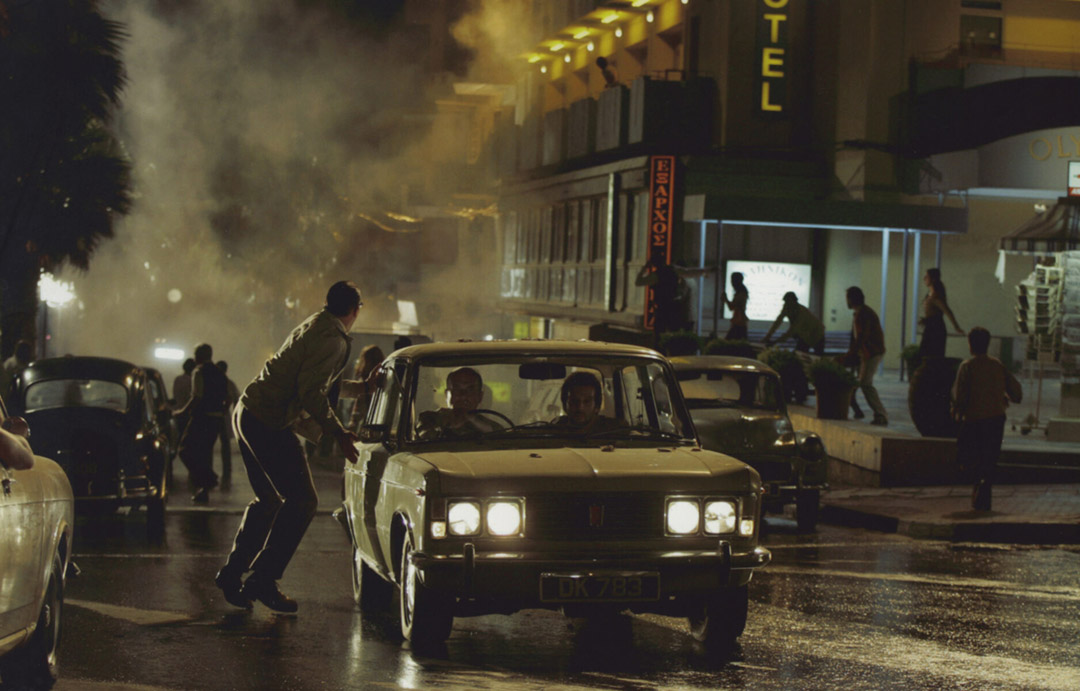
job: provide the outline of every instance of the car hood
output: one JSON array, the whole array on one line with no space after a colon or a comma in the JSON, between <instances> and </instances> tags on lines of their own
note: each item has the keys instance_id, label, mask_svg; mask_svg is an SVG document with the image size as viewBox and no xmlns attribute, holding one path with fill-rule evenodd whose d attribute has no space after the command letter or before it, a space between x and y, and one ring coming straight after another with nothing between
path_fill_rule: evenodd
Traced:
<instances>
[{"instance_id":1,"label":"car hood","mask_svg":"<svg viewBox=\"0 0 1080 691\"><path fill-rule=\"evenodd\" d=\"M438 471L439 481L444 492L477 490L479 485L492 484L500 492L526 489L533 491L558 491L600 489L624 491L671 490L699 491L723 488L746 489L748 482L758 483L757 473L744 463L723 454L690 447L636 448L597 447L577 448L557 447L551 448L483 450L475 451L443 451L423 453L419 456Z\"/></svg>"},{"instance_id":2,"label":"car hood","mask_svg":"<svg viewBox=\"0 0 1080 691\"><path fill-rule=\"evenodd\" d=\"M693 421L704 446L709 449L738 456L745 454L795 454L794 431L788 418L784 415L768 411L732 408L717 409L700 409L691 411Z\"/></svg>"}]
</instances>

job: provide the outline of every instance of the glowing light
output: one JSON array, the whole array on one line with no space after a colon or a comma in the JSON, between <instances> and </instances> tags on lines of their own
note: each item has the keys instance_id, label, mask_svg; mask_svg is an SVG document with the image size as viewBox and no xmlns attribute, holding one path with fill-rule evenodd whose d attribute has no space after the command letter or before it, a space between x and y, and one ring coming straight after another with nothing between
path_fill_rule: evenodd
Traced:
<instances>
[{"instance_id":1,"label":"glowing light","mask_svg":"<svg viewBox=\"0 0 1080 691\"><path fill-rule=\"evenodd\" d=\"M591 52L595 50L595 46L594 42L590 41L587 45L587 49L590 53Z\"/></svg>"},{"instance_id":2,"label":"glowing light","mask_svg":"<svg viewBox=\"0 0 1080 691\"><path fill-rule=\"evenodd\" d=\"M71 283L57 280L51 273L42 271L40 275L38 286L40 298L43 301L50 307L60 307L66 304L76 297Z\"/></svg>"},{"instance_id":3,"label":"glowing light","mask_svg":"<svg viewBox=\"0 0 1080 691\"><path fill-rule=\"evenodd\" d=\"M562 50L565 46L565 44L561 42L556 42L549 47L552 52L558 52Z\"/></svg>"},{"instance_id":4,"label":"glowing light","mask_svg":"<svg viewBox=\"0 0 1080 691\"><path fill-rule=\"evenodd\" d=\"M541 73L546 74L548 70L546 65L542 65L540 69Z\"/></svg>"},{"instance_id":5,"label":"glowing light","mask_svg":"<svg viewBox=\"0 0 1080 691\"><path fill-rule=\"evenodd\" d=\"M486 334L488 335L485 335L483 340L486 341L494 341L494 335L490 334Z\"/></svg>"},{"instance_id":6,"label":"glowing light","mask_svg":"<svg viewBox=\"0 0 1080 691\"><path fill-rule=\"evenodd\" d=\"M686 5L689 3L689 0L681 0L681 4Z\"/></svg>"},{"instance_id":7,"label":"glowing light","mask_svg":"<svg viewBox=\"0 0 1080 691\"><path fill-rule=\"evenodd\" d=\"M564 57L564 62L569 63L571 62L571 56L568 52Z\"/></svg>"},{"instance_id":8,"label":"glowing light","mask_svg":"<svg viewBox=\"0 0 1080 691\"><path fill-rule=\"evenodd\" d=\"M619 15L617 13L613 13L608 15L601 20L602 23L607 24L613 23L619 19Z\"/></svg>"},{"instance_id":9,"label":"glowing light","mask_svg":"<svg viewBox=\"0 0 1080 691\"><path fill-rule=\"evenodd\" d=\"M574 34L573 37L579 40L588 37L590 33L588 29L582 29Z\"/></svg>"},{"instance_id":10,"label":"glowing light","mask_svg":"<svg viewBox=\"0 0 1080 691\"><path fill-rule=\"evenodd\" d=\"M633 0L632 5L634 7L640 7L647 4L651 0Z\"/></svg>"},{"instance_id":11,"label":"glowing light","mask_svg":"<svg viewBox=\"0 0 1080 691\"><path fill-rule=\"evenodd\" d=\"M655 17L654 13L651 11L649 11L646 16L646 21L650 23L654 21Z\"/></svg>"},{"instance_id":12,"label":"glowing light","mask_svg":"<svg viewBox=\"0 0 1080 691\"><path fill-rule=\"evenodd\" d=\"M285 297L285 305L288 309L292 309L296 307L299 302L290 297Z\"/></svg>"},{"instance_id":13,"label":"glowing light","mask_svg":"<svg viewBox=\"0 0 1080 691\"><path fill-rule=\"evenodd\" d=\"M154 356L156 359L173 361L182 361L186 355L182 349L170 347L158 347L154 349Z\"/></svg>"},{"instance_id":14,"label":"glowing light","mask_svg":"<svg viewBox=\"0 0 1080 691\"><path fill-rule=\"evenodd\" d=\"M620 39L623 35L623 31L621 27L617 27L615 31L615 36Z\"/></svg>"},{"instance_id":15,"label":"glowing light","mask_svg":"<svg viewBox=\"0 0 1080 691\"><path fill-rule=\"evenodd\" d=\"M533 64L537 62L541 59L539 55L532 55L528 60L529 64Z\"/></svg>"},{"instance_id":16,"label":"glowing light","mask_svg":"<svg viewBox=\"0 0 1080 691\"><path fill-rule=\"evenodd\" d=\"M179 289L173 288L175 289L170 289L167 293L167 297L168 301L175 304L181 301L183 297L182 293Z\"/></svg>"}]
</instances>

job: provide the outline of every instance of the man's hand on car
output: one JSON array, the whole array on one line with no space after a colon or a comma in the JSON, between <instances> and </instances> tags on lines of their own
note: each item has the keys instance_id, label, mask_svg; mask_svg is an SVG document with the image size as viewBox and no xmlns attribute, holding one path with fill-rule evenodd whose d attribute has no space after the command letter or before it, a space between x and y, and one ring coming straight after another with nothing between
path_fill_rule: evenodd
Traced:
<instances>
[{"instance_id":1,"label":"man's hand on car","mask_svg":"<svg viewBox=\"0 0 1080 691\"><path fill-rule=\"evenodd\" d=\"M348 461L355 464L360 456L355 444L361 441L358 435L349 430L343 428L336 434L338 443Z\"/></svg>"}]
</instances>

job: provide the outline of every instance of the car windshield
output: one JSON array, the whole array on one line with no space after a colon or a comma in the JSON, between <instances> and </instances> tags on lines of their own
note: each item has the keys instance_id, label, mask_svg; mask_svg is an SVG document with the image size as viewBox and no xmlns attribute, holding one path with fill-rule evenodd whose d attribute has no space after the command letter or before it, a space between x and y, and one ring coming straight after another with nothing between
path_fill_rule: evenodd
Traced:
<instances>
[{"instance_id":1,"label":"car windshield","mask_svg":"<svg viewBox=\"0 0 1080 691\"><path fill-rule=\"evenodd\" d=\"M55 408L73 407L102 408L124 412L128 406L127 389L120 383L109 381L90 379L59 379L37 382L29 386L26 391L24 408L26 413Z\"/></svg>"},{"instance_id":2,"label":"car windshield","mask_svg":"<svg viewBox=\"0 0 1080 691\"><path fill-rule=\"evenodd\" d=\"M772 374L732 369L704 368L680 369L677 374L687 405L691 410L711 408L744 407L774 411L782 411L779 381Z\"/></svg>"},{"instance_id":3,"label":"car windshield","mask_svg":"<svg viewBox=\"0 0 1080 691\"><path fill-rule=\"evenodd\" d=\"M410 379L411 404L404 405L405 437L407 441L450 441L484 439L547 438L601 444L632 440L684 443L694 441L693 428L677 395L676 385L667 366L657 360L631 357L577 356L546 355L542 356L506 355L483 358L429 358L415 364Z\"/></svg>"}]
</instances>

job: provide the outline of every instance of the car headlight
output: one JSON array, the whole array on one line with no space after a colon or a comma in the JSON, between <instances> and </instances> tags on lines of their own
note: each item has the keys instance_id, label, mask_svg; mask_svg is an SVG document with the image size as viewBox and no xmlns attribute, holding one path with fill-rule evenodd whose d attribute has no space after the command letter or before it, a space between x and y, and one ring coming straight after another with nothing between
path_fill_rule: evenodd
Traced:
<instances>
[{"instance_id":1,"label":"car headlight","mask_svg":"<svg viewBox=\"0 0 1080 691\"><path fill-rule=\"evenodd\" d=\"M457 502L449 504L448 516L449 530L450 534L459 536L480 534L481 514L479 504L475 502Z\"/></svg>"},{"instance_id":2,"label":"car headlight","mask_svg":"<svg viewBox=\"0 0 1080 691\"><path fill-rule=\"evenodd\" d=\"M736 509L735 504L729 501L708 501L705 506L704 517L705 532L709 534L722 534L734 532L736 527Z\"/></svg>"},{"instance_id":3,"label":"car headlight","mask_svg":"<svg viewBox=\"0 0 1080 691\"><path fill-rule=\"evenodd\" d=\"M488 532L497 536L506 536L517 535L521 533L522 519L521 503L514 501L492 501L487 506L486 519Z\"/></svg>"},{"instance_id":4,"label":"car headlight","mask_svg":"<svg viewBox=\"0 0 1080 691\"><path fill-rule=\"evenodd\" d=\"M666 525L669 533L681 535L693 534L698 532L701 517L699 503L695 500L680 499L668 501L666 515Z\"/></svg>"}]
</instances>

